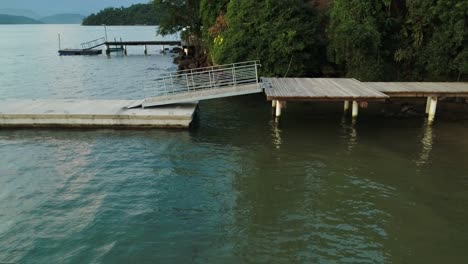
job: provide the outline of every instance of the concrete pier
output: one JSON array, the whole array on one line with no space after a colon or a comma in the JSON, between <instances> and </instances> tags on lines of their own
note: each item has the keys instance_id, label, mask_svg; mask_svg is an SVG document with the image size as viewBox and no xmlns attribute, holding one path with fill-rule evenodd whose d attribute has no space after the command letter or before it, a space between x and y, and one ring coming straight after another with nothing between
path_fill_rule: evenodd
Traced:
<instances>
[{"instance_id":1,"label":"concrete pier","mask_svg":"<svg viewBox=\"0 0 468 264\"><path fill-rule=\"evenodd\" d=\"M429 122L433 122L435 118L436 111L438 99L437 97L430 97L430 103L428 117Z\"/></svg>"},{"instance_id":2,"label":"concrete pier","mask_svg":"<svg viewBox=\"0 0 468 264\"><path fill-rule=\"evenodd\" d=\"M350 106L350 105L349 101L344 101L344 112L347 112L349 110Z\"/></svg>"},{"instance_id":3,"label":"concrete pier","mask_svg":"<svg viewBox=\"0 0 468 264\"><path fill-rule=\"evenodd\" d=\"M156 108L144 108L127 109L128 106L136 104L138 101L130 100L0 100L0 127L111 127L126 127L130 128L135 127L164 128L188 128L192 122L198 102L158 107Z\"/></svg>"},{"instance_id":4,"label":"concrete pier","mask_svg":"<svg viewBox=\"0 0 468 264\"><path fill-rule=\"evenodd\" d=\"M353 118L357 118L358 117L359 109L359 103L355 101L353 101L352 104L352 116Z\"/></svg>"},{"instance_id":5,"label":"concrete pier","mask_svg":"<svg viewBox=\"0 0 468 264\"><path fill-rule=\"evenodd\" d=\"M430 107L431 103L431 97L427 97L426 108L425 113L426 115L429 114Z\"/></svg>"},{"instance_id":6,"label":"concrete pier","mask_svg":"<svg viewBox=\"0 0 468 264\"><path fill-rule=\"evenodd\" d=\"M283 102L282 101L278 101L277 99L276 104L275 115L276 117L280 117L281 115L283 104Z\"/></svg>"}]
</instances>

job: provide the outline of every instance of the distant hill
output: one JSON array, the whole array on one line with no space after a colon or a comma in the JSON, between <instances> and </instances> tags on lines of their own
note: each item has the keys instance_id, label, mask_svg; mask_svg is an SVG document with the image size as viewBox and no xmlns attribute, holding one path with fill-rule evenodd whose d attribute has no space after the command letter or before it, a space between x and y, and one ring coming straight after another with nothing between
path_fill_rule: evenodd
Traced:
<instances>
[{"instance_id":1,"label":"distant hill","mask_svg":"<svg viewBox=\"0 0 468 264\"><path fill-rule=\"evenodd\" d=\"M40 15L28 9L24 9L6 8L0 8L0 14L16 16L21 16L31 18L37 20L41 19L40 18Z\"/></svg>"},{"instance_id":2,"label":"distant hill","mask_svg":"<svg viewBox=\"0 0 468 264\"><path fill-rule=\"evenodd\" d=\"M100 25L104 24L109 25L158 25L160 16L158 12L152 4L136 4L126 8L123 7L119 8L107 8L101 11L96 14L92 14L83 20L83 25Z\"/></svg>"},{"instance_id":3,"label":"distant hill","mask_svg":"<svg viewBox=\"0 0 468 264\"><path fill-rule=\"evenodd\" d=\"M80 24L82 23L85 16L77 14L55 14L57 15L48 16L40 19L40 21L46 24Z\"/></svg>"},{"instance_id":4,"label":"distant hill","mask_svg":"<svg viewBox=\"0 0 468 264\"><path fill-rule=\"evenodd\" d=\"M42 24L42 22L34 19L22 16L17 16L0 14L0 24Z\"/></svg>"}]
</instances>

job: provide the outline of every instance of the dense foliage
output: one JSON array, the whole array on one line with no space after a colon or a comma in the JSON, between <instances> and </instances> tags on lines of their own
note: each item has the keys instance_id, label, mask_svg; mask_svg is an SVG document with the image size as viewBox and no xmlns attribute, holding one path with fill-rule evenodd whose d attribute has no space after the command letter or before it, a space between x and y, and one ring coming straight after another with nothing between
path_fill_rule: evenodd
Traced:
<instances>
[{"instance_id":1,"label":"dense foliage","mask_svg":"<svg viewBox=\"0 0 468 264\"><path fill-rule=\"evenodd\" d=\"M260 59L263 66L261 70L263 75L300 76L307 73L312 74L319 72L318 60L320 48L320 43L317 38L312 37L318 35L318 16L310 9L305 8L305 3L301 0L283 0L273 4L269 1L238 0L229 2L225 16L225 26L219 30L212 29L210 33L213 40L211 47L211 54L214 61L222 64L237 61Z\"/></svg>"},{"instance_id":2,"label":"dense foliage","mask_svg":"<svg viewBox=\"0 0 468 264\"><path fill-rule=\"evenodd\" d=\"M104 24L109 25L158 25L161 16L157 9L153 8L153 4L136 4L126 8L123 7L119 8L107 8L101 11L96 14L92 14L83 20L83 25L100 25Z\"/></svg>"},{"instance_id":3,"label":"dense foliage","mask_svg":"<svg viewBox=\"0 0 468 264\"><path fill-rule=\"evenodd\" d=\"M241 0L154 0L152 5L162 13L160 33L167 34L184 29L186 37L197 41L214 64L221 64L256 59L260 59L262 63L262 75L275 76L342 76L353 77L361 80L402 81L407 80L468 81L468 1L450 0L265 0L257 1Z\"/></svg>"},{"instance_id":4,"label":"dense foliage","mask_svg":"<svg viewBox=\"0 0 468 264\"><path fill-rule=\"evenodd\" d=\"M199 10L200 6L199 0L153 0L153 8L159 11L160 14L159 33L164 34L172 34L183 30L187 30L195 34L199 34L201 27L201 19L199 14Z\"/></svg>"},{"instance_id":5,"label":"dense foliage","mask_svg":"<svg viewBox=\"0 0 468 264\"><path fill-rule=\"evenodd\" d=\"M460 80L468 74L467 41L468 26L467 28L468 1L448 0L409 0L405 1L387 0L335 0L330 11L330 24L328 25L329 51L330 59L344 69L347 76L354 77L363 80Z\"/></svg>"},{"instance_id":6,"label":"dense foliage","mask_svg":"<svg viewBox=\"0 0 468 264\"><path fill-rule=\"evenodd\" d=\"M409 73L406 77L410 79L455 80L461 80L462 75L468 75L468 1L450 0L440 0L436 1L420 0L413 0L406 3L408 9L404 24L399 33L402 37L402 41L399 49L395 54L395 59L401 63L403 71Z\"/></svg>"}]
</instances>

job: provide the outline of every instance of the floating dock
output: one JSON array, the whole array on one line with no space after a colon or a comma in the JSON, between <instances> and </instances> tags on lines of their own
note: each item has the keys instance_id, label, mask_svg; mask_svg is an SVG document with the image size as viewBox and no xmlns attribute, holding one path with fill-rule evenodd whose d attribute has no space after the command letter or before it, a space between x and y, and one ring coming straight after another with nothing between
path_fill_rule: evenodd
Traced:
<instances>
[{"instance_id":1,"label":"floating dock","mask_svg":"<svg viewBox=\"0 0 468 264\"><path fill-rule=\"evenodd\" d=\"M188 128L193 120L197 107L198 102L192 103L180 104L155 108L144 108L128 109L128 106L132 105L138 102L133 100L0 100L0 127L75 127L79 128L88 127L114 127L133 128L137 127L150 128Z\"/></svg>"},{"instance_id":2,"label":"floating dock","mask_svg":"<svg viewBox=\"0 0 468 264\"><path fill-rule=\"evenodd\" d=\"M78 55L89 56L98 55L102 54L102 50L88 49L64 49L58 51L60 56L80 56Z\"/></svg>"}]
</instances>

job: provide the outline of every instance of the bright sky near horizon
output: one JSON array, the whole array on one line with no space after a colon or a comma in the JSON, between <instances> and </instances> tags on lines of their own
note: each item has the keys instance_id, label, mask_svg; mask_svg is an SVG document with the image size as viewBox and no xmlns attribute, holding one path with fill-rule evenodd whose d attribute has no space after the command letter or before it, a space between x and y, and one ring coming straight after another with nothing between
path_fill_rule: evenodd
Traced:
<instances>
[{"instance_id":1,"label":"bright sky near horizon","mask_svg":"<svg viewBox=\"0 0 468 264\"><path fill-rule=\"evenodd\" d=\"M84 15L88 15L107 7L113 7L128 6L137 3L146 3L150 0L0 0L0 9L6 8L23 9L28 9L42 16L51 15L59 13L76 13Z\"/></svg>"}]
</instances>

